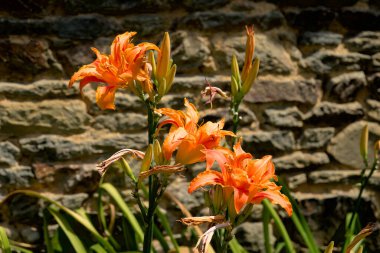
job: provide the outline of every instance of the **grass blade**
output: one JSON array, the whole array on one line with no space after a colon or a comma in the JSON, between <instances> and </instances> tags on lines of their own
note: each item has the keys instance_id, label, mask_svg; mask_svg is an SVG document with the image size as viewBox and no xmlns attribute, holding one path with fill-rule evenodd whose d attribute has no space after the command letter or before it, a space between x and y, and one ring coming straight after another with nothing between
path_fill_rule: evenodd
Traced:
<instances>
[{"instance_id":1,"label":"grass blade","mask_svg":"<svg viewBox=\"0 0 380 253\"><path fill-rule=\"evenodd\" d=\"M92 245L90 248L91 253L92 252L99 253L107 253L107 251L99 244L94 244L96 245Z\"/></svg>"},{"instance_id":2,"label":"grass blade","mask_svg":"<svg viewBox=\"0 0 380 253\"><path fill-rule=\"evenodd\" d=\"M78 236L76 235L68 221L59 213L59 211L52 207L47 208L59 225L62 229L77 253L85 253L87 252L84 245L83 244Z\"/></svg>"},{"instance_id":3,"label":"grass blade","mask_svg":"<svg viewBox=\"0 0 380 253\"><path fill-rule=\"evenodd\" d=\"M239 243L235 237L229 242L230 251L231 249L232 253L247 253L249 252L245 250Z\"/></svg>"},{"instance_id":4,"label":"grass blade","mask_svg":"<svg viewBox=\"0 0 380 253\"><path fill-rule=\"evenodd\" d=\"M297 203L292 196L290 191L284 182L283 182L280 177L278 181L282 187L281 191L287 196L292 205L293 209L293 213L292 218L291 216L293 222L301 236L304 240L311 253L320 253L319 247L318 246L307 222L304 216L303 216Z\"/></svg>"},{"instance_id":5,"label":"grass blade","mask_svg":"<svg viewBox=\"0 0 380 253\"><path fill-rule=\"evenodd\" d=\"M110 243L104 238L99 234L92 224L82 217L77 213L66 207L62 205L58 202L51 199L37 192L30 190L17 190L9 194L0 202L0 206L4 205L9 199L18 194L22 194L33 197L41 199L53 204L66 213L87 229L107 250L108 252L112 253L116 253L116 252Z\"/></svg>"},{"instance_id":6,"label":"grass blade","mask_svg":"<svg viewBox=\"0 0 380 253\"><path fill-rule=\"evenodd\" d=\"M2 249L2 252L7 253L11 253L11 248L9 240L5 230L3 227L0 227L0 249Z\"/></svg>"},{"instance_id":7,"label":"grass blade","mask_svg":"<svg viewBox=\"0 0 380 253\"><path fill-rule=\"evenodd\" d=\"M43 216L43 225L44 241L47 253L54 253L53 244L52 246L52 241L49 236L48 224L46 215L47 215L46 209L45 211L44 209Z\"/></svg>"},{"instance_id":8,"label":"grass blade","mask_svg":"<svg viewBox=\"0 0 380 253\"><path fill-rule=\"evenodd\" d=\"M138 222L136 218L130 210L129 208L120 194L114 186L109 183L103 183L99 188L105 191L106 191L115 202L118 207L119 207L123 214L130 223L136 233L137 237L137 240L141 242L143 241L144 234L139 223Z\"/></svg>"}]
</instances>

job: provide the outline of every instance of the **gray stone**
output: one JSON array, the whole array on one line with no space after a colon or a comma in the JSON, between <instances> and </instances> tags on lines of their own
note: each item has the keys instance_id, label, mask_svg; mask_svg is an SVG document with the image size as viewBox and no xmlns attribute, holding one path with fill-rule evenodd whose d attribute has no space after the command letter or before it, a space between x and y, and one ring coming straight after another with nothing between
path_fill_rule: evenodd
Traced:
<instances>
[{"instance_id":1,"label":"gray stone","mask_svg":"<svg viewBox=\"0 0 380 253\"><path fill-rule=\"evenodd\" d=\"M264 238L263 227L262 222L245 222L236 228L235 235L242 247L249 252L265 252ZM272 227L270 226L269 225L270 243L273 246L275 242L275 238L272 233Z\"/></svg>"},{"instance_id":2,"label":"gray stone","mask_svg":"<svg viewBox=\"0 0 380 253\"><path fill-rule=\"evenodd\" d=\"M80 158L82 159L96 155L98 157L101 155L108 156L121 149L128 148L142 150L147 146L147 134L124 134L112 133L101 131L94 132L88 132L84 134L65 137L54 135L41 135L37 137L25 138L20 140L21 149L23 154L36 161L59 161L72 160Z\"/></svg>"},{"instance_id":3,"label":"gray stone","mask_svg":"<svg viewBox=\"0 0 380 253\"><path fill-rule=\"evenodd\" d=\"M356 120L364 116L364 111L360 103L356 102L347 103L343 104L339 104L323 101L312 109L310 112L305 115L305 121L312 123L318 122L319 123L325 123L325 125L331 125L332 123L337 124L341 124L345 122L351 122Z\"/></svg>"},{"instance_id":4,"label":"gray stone","mask_svg":"<svg viewBox=\"0 0 380 253\"><path fill-rule=\"evenodd\" d=\"M375 120L380 121L380 101L369 99L367 101L368 107L369 105L368 116Z\"/></svg>"},{"instance_id":5,"label":"gray stone","mask_svg":"<svg viewBox=\"0 0 380 253\"><path fill-rule=\"evenodd\" d=\"M203 37L198 34L193 32L183 31L179 31L172 35L172 49L173 60L178 68L176 73L189 73L193 72L197 73L205 67L204 64L210 56L211 52L209 48L210 44L207 38Z\"/></svg>"},{"instance_id":6,"label":"gray stone","mask_svg":"<svg viewBox=\"0 0 380 253\"><path fill-rule=\"evenodd\" d=\"M20 156L20 152L19 148L10 142L9 141L5 141L0 143L0 165L4 165L11 166L15 165Z\"/></svg>"},{"instance_id":7,"label":"gray stone","mask_svg":"<svg viewBox=\"0 0 380 253\"><path fill-rule=\"evenodd\" d=\"M380 50L380 32L364 31L354 37L350 39L349 39L345 42L346 46L347 47L348 47L350 51L354 51L367 54L374 54L379 52Z\"/></svg>"},{"instance_id":8,"label":"gray stone","mask_svg":"<svg viewBox=\"0 0 380 253\"><path fill-rule=\"evenodd\" d=\"M96 129L106 129L115 132L131 133L140 131L147 128L147 117L144 115L131 112L129 113L109 113L102 115L97 116L94 120L95 121L92 126Z\"/></svg>"},{"instance_id":9,"label":"gray stone","mask_svg":"<svg viewBox=\"0 0 380 253\"><path fill-rule=\"evenodd\" d=\"M312 167L316 167L322 165L328 164L330 161L326 153L322 152L309 153L305 153L298 151L294 152L294 153L273 159L273 161L277 169L281 170L300 169L308 169Z\"/></svg>"},{"instance_id":10,"label":"gray stone","mask_svg":"<svg viewBox=\"0 0 380 253\"><path fill-rule=\"evenodd\" d=\"M369 83L368 87L369 91L369 96L374 99L380 101L380 73L377 73L368 78Z\"/></svg>"},{"instance_id":11,"label":"gray stone","mask_svg":"<svg viewBox=\"0 0 380 253\"><path fill-rule=\"evenodd\" d=\"M362 158L360 154L360 147L359 147L362 129L367 124L368 124L369 131L368 152L369 164L372 164L373 158L373 149L375 141L380 140L380 125L376 123L362 121L358 121L349 125L336 135L331 141L327 149L328 153L334 157L337 161L345 165L349 166L353 168L360 169L364 167L363 163Z\"/></svg>"},{"instance_id":12,"label":"gray stone","mask_svg":"<svg viewBox=\"0 0 380 253\"><path fill-rule=\"evenodd\" d=\"M6 82L0 82L0 97L11 99L43 99L60 98L64 98L76 96L79 97L79 90L76 85L69 89L68 86L68 81L54 80L40 80L30 84L22 84Z\"/></svg>"},{"instance_id":13,"label":"gray stone","mask_svg":"<svg viewBox=\"0 0 380 253\"><path fill-rule=\"evenodd\" d=\"M68 100L64 101L60 100L47 100L39 103L31 102L16 102L5 100L0 102L1 113L0 111L0 128L2 132L14 135L22 135L36 133L74 133L83 132L85 129L90 117L87 113L87 109L85 104L78 100Z\"/></svg>"},{"instance_id":14,"label":"gray stone","mask_svg":"<svg viewBox=\"0 0 380 253\"><path fill-rule=\"evenodd\" d=\"M31 167L25 166L17 166L15 167L0 169L0 187L3 188L12 189L25 188L31 186L34 180L34 175Z\"/></svg>"},{"instance_id":15,"label":"gray stone","mask_svg":"<svg viewBox=\"0 0 380 253\"><path fill-rule=\"evenodd\" d=\"M298 108L294 106L295 107L291 107L279 109L266 109L264 113L267 122L275 126L280 127L302 127L303 125L302 118L302 114L298 109Z\"/></svg>"},{"instance_id":16,"label":"gray stone","mask_svg":"<svg viewBox=\"0 0 380 253\"><path fill-rule=\"evenodd\" d=\"M356 71L361 70L363 66L364 66L370 62L371 58L370 56L358 53L344 53L332 51L320 50L306 58L300 63L303 68L312 72L320 75L327 74L331 74L332 72L349 71Z\"/></svg>"},{"instance_id":17,"label":"gray stone","mask_svg":"<svg viewBox=\"0 0 380 253\"><path fill-rule=\"evenodd\" d=\"M119 32L123 30L114 18L107 17L97 14L85 14L81 15L71 16L59 18L53 22L53 28L56 32L61 38L74 39L91 40L97 38L101 36L114 35L114 33Z\"/></svg>"},{"instance_id":18,"label":"gray stone","mask_svg":"<svg viewBox=\"0 0 380 253\"><path fill-rule=\"evenodd\" d=\"M223 107L221 108L213 108L200 111L200 118L201 116L200 122L205 122L210 121L215 122L223 118L225 121L225 125L224 129L229 129L231 128L233 124L231 114L229 108ZM242 104L239 108L239 125L244 126L251 126L251 128L253 128L257 127L259 123L255 115L249 108Z\"/></svg>"},{"instance_id":19,"label":"gray stone","mask_svg":"<svg viewBox=\"0 0 380 253\"><path fill-rule=\"evenodd\" d=\"M247 24L257 24L260 28L264 30L268 30L282 25L285 23L285 19L283 15L280 11L276 10L269 10L271 11L259 12L245 12L229 11L230 12L223 11L209 11L195 12L182 18L178 22L178 27L181 29L186 29L211 30L224 30L222 31L231 30L234 28L239 29Z\"/></svg>"},{"instance_id":20,"label":"gray stone","mask_svg":"<svg viewBox=\"0 0 380 253\"><path fill-rule=\"evenodd\" d=\"M295 67L289 55L280 42L265 35L261 34L257 34L255 37L255 54L260 60L260 70L259 74L267 73L276 74L290 74ZM217 34L213 39L212 43L213 43L215 50L214 56L221 69L230 69L232 56L236 55L240 66L242 67L244 63L245 51L245 46L246 37L241 35L237 36L232 36L229 34Z\"/></svg>"},{"instance_id":21,"label":"gray stone","mask_svg":"<svg viewBox=\"0 0 380 253\"><path fill-rule=\"evenodd\" d=\"M62 78L64 74L62 66L57 60L49 47L49 43L47 41L40 39L32 39L26 36L10 36L9 39L0 39L0 55L2 55L0 67L0 73L2 77L2 81L14 81L29 82L34 80L50 78ZM6 30L10 29L8 26Z\"/></svg>"},{"instance_id":22,"label":"gray stone","mask_svg":"<svg viewBox=\"0 0 380 253\"><path fill-rule=\"evenodd\" d=\"M380 70L380 53L375 53L377 54L372 55L372 63L370 67L369 66L369 71L372 72L379 72Z\"/></svg>"},{"instance_id":23,"label":"gray stone","mask_svg":"<svg viewBox=\"0 0 380 253\"><path fill-rule=\"evenodd\" d=\"M30 243L37 243L40 239L41 236L37 228L36 227L26 226L20 231L20 233L22 237L25 241L25 242Z\"/></svg>"},{"instance_id":24,"label":"gray stone","mask_svg":"<svg viewBox=\"0 0 380 253\"><path fill-rule=\"evenodd\" d=\"M326 48L327 47L335 47L341 43L343 37L344 36L340 34L327 31L320 31L316 32L306 32L302 33L299 39L299 44L302 48L304 52L306 50L304 49L313 50L318 49L322 47Z\"/></svg>"},{"instance_id":25,"label":"gray stone","mask_svg":"<svg viewBox=\"0 0 380 253\"><path fill-rule=\"evenodd\" d=\"M331 183L343 183L347 184L351 182L351 184L353 180L359 180L360 178L360 172L356 170L334 170L332 171L328 170L324 170L322 171L314 171L309 174L309 178L310 182L314 184Z\"/></svg>"},{"instance_id":26,"label":"gray stone","mask_svg":"<svg viewBox=\"0 0 380 253\"><path fill-rule=\"evenodd\" d=\"M26 138L20 139L21 150L23 154L37 160L57 161L83 158L95 153L95 151L88 142L80 139L80 138L76 141L71 138L66 138L61 136L53 135L41 135L37 137Z\"/></svg>"},{"instance_id":27,"label":"gray stone","mask_svg":"<svg viewBox=\"0 0 380 253\"><path fill-rule=\"evenodd\" d=\"M200 91L204 89L206 86L205 76L199 76L195 75L193 76L179 76L175 77L171 90L171 92L176 93L182 94L185 92L190 92L194 94L200 94ZM231 80L231 76L226 76L217 75L213 76L207 77L207 81L214 86L218 86L216 87L223 89L221 90L227 91L230 89L229 87Z\"/></svg>"},{"instance_id":28,"label":"gray stone","mask_svg":"<svg viewBox=\"0 0 380 253\"><path fill-rule=\"evenodd\" d=\"M245 97L245 101L252 103L282 102L295 102L312 105L316 103L319 98L321 93L320 86L320 82L314 79L305 80L301 79L284 79L286 78L276 79L271 78L258 78L250 91Z\"/></svg>"},{"instance_id":29,"label":"gray stone","mask_svg":"<svg viewBox=\"0 0 380 253\"><path fill-rule=\"evenodd\" d=\"M365 72L360 71L359 72L355 72L347 73L332 78L328 84L328 88L331 89L332 94L339 98L341 101L346 102L350 102L355 100L357 92L362 88L366 86L367 84L366 77L364 73Z\"/></svg>"},{"instance_id":30,"label":"gray stone","mask_svg":"<svg viewBox=\"0 0 380 253\"><path fill-rule=\"evenodd\" d=\"M138 15L132 15L134 16L129 15L123 18L122 21L122 26L124 31L135 31L137 32L139 37L141 37L155 35L160 32L169 30L169 25L168 19L155 15L148 15L140 14Z\"/></svg>"},{"instance_id":31,"label":"gray stone","mask_svg":"<svg viewBox=\"0 0 380 253\"><path fill-rule=\"evenodd\" d=\"M53 198L54 200L59 202L66 207L71 209L74 210L80 208L85 200L89 198L89 195L86 193L76 193L78 194L64 195L55 195Z\"/></svg>"},{"instance_id":32,"label":"gray stone","mask_svg":"<svg viewBox=\"0 0 380 253\"><path fill-rule=\"evenodd\" d=\"M324 128L313 128L305 129L302 134L299 140L299 145L301 149L313 149L322 148L326 146L334 135L336 130L332 127L326 127Z\"/></svg>"},{"instance_id":33,"label":"gray stone","mask_svg":"<svg viewBox=\"0 0 380 253\"><path fill-rule=\"evenodd\" d=\"M260 131L242 131L241 134L244 140L243 145L243 149L256 155L258 154L263 155L267 154L268 152L273 153L274 150L279 151L286 151L293 150L295 146L295 142L293 133L289 131L274 131L270 132Z\"/></svg>"},{"instance_id":34,"label":"gray stone","mask_svg":"<svg viewBox=\"0 0 380 253\"><path fill-rule=\"evenodd\" d=\"M34 163L33 166L36 179L40 184L49 189L53 192L70 193L84 192L89 193L96 191L99 183L100 175L96 167L96 164L57 164L51 165L43 163Z\"/></svg>"},{"instance_id":35,"label":"gray stone","mask_svg":"<svg viewBox=\"0 0 380 253\"><path fill-rule=\"evenodd\" d=\"M295 189L301 185L306 184L307 182L307 177L305 173L295 173L291 174L286 176L286 177L289 189Z\"/></svg>"}]
</instances>

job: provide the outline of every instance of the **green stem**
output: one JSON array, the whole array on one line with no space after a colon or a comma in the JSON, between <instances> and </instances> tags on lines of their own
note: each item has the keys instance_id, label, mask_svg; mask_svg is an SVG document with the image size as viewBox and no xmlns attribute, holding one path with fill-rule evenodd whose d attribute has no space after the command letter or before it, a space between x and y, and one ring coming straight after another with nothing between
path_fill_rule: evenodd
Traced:
<instances>
[{"instance_id":1,"label":"green stem","mask_svg":"<svg viewBox=\"0 0 380 253\"><path fill-rule=\"evenodd\" d=\"M155 189L157 184L157 179L153 176L149 176L149 183L148 187L149 191L149 205L146 217L146 229L144 234L143 253L150 253L152 249L153 232L154 222L154 215L156 207L156 197L157 189ZM157 126L158 120L155 115L154 111L156 107L155 103L151 102L149 100L145 102L146 104L148 116L148 140L149 144L153 144L155 131Z\"/></svg>"},{"instance_id":2,"label":"green stem","mask_svg":"<svg viewBox=\"0 0 380 253\"><path fill-rule=\"evenodd\" d=\"M291 253L295 253L296 252L291 241L288 233L284 225L279 216L269 201L270 200L264 199L262 202L264 206L270 213L282 237L285 243L286 249L287 247L287 252Z\"/></svg>"},{"instance_id":3,"label":"green stem","mask_svg":"<svg viewBox=\"0 0 380 253\"><path fill-rule=\"evenodd\" d=\"M362 176L361 185L360 189L359 194L355 202L355 206L353 214L350 219L349 226L347 227L350 227L353 221L355 215L354 214L358 213L358 210L360 206L362 195L364 191L364 190L368 184L371 177L376 169L378 168L379 164L378 158L375 158L375 161L374 161L370 172L368 176L366 178L363 172ZM363 179L364 177L364 181Z\"/></svg>"}]
</instances>

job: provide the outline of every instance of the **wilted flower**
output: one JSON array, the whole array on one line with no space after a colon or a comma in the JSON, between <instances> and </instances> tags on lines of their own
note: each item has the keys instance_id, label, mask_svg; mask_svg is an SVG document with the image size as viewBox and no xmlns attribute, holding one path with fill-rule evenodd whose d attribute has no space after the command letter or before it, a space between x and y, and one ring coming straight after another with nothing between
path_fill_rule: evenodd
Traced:
<instances>
[{"instance_id":1,"label":"wilted flower","mask_svg":"<svg viewBox=\"0 0 380 253\"><path fill-rule=\"evenodd\" d=\"M183 164L190 164L206 160L205 159L205 155L203 151L204 150L212 149L219 146L220 141L224 136L229 135L233 136L234 134L229 131L222 130L224 126L224 120L220 120L218 123L208 122L200 126L197 125L199 118L198 112L193 104L189 103L187 99L185 99L185 105L186 109L185 111L175 110L168 108L164 108L156 110L157 113L165 115L170 118L164 120L159 124L158 129L160 129L163 125L170 124L172 125L162 147L163 153L166 160L170 160L173 153L177 148L176 162Z\"/></svg>"},{"instance_id":2,"label":"wilted flower","mask_svg":"<svg viewBox=\"0 0 380 253\"><path fill-rule=\"evenodd\" d=\"M235 210L238 214L243 206L250 203L254 204L259 203L264 199L268 199L272 202L281 205L287 212L290 216L292 213L292 207L287 197L280 192L281 187L276 185L272 180L277 180L275 173L275 169L270 156L265 156L260 159L252 159L252 155L243 151L239 141L234 147L234 152L221 148L213 150L206 150L207 170L199 174L196 178L191 181L188 191L190 193L199 188L208 185L220 185L226 188L233 189ZM221 172L209 169L216 160L221 168Z\"/></svg>"},{"instance_id":3,"label":"wilted flower","mask_svg":"<svg viewBox=\"0 0 380 253\"><path fill-rule=\"evenodd\" d=\"M76 80L80 80L80 90L82 90L84 86L91 82L102 82L107 84L107 86L98 86L96 93L96 102L101 109L115 109L114 101L115 93L118 88L125 88L130 87L134 90L133 83L135 81L139 82L146 93L151 94L153 87L150 79L149 66L146 62L145 55L147 50L160 50L157 46L151 43L142 43L135 45L130 42L132 37L137 33L135 32L127 32L117 36L112 43L111 48L111 54L108 56L100 53L96 48L92 48L98 58L90 64L82 66L72 77L69 83L70 88Z\"/></svg>"},{"instance_id":4,"label":"wilted flower","mask_svg":"<svg viewBox=\"0 0 380 253\"><path fill-rule=\"evenodd\" d=\"M224 91L217 87L211 86L211 85L206 79L205 81L207 86L205 88L201 93L202 97L204 98L208 96L209 96L209 98L206 103L206 104L210 104L212 108L212 103L215 98L215 97L218 93L221 97L226 98L228 97Z\"/></svg>"}]
</instances>

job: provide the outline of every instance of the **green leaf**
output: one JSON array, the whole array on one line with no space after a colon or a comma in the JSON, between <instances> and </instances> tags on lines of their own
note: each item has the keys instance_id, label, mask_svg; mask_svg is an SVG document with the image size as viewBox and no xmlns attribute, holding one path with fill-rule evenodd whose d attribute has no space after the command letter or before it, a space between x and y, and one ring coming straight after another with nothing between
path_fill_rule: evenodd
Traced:
<instances>
[{"instance_id":1,"label":"green leaf","mask_svg":"<svg viewBox=\"0 0 380 253\"><path fill-rule=\"evenodd\" d=\"M11 253L11 248L10 243L5 230L3 227L0 227L0 249L2 249L2 252L7 253Z\"/></svg>"},{"instance_id":2,"label":"green leaf","mask_svg":"<svg viewBox=\"0 0 380 253\"><path fill-rule=\"evenodd\" d=\"M283 242L279 242L281 243L278 243L275 249L274 253L281 253L283 249L284 247L285 249L285 243Z\"/></svg>"},{"instance_id":3,"label":"green leaf","mask_svg":"<svg viewBox=\"0 0 380 253\"><path fill-rule=\"evenodd\" d=\"M143 240L144 234L139 223L138 222L136 218L130 210L129 208L120 194L117 190L112 184L108 183L103 183L99 188L107 192L114 201L115 203L120 209L125 217L130 223L136 233L137 237L137 238L141 243Z\"/></svg>"},{"instance_id":4,"label":"green leaf","mask_svg":"<svg viewBox=\"0 0 380 253\"><path fill-rule=\"evenodd\" d=\"M116 253L116 252L110 243L104 238L99 234L92 224L82 217L77 213L66 207L62 205L58 202L51 199L44 195L34 191L28 190L17 190L9 194L0 202L0 206L7 202L9 199L18 194L25 194L25 195L41 199L53 204L59 208L70 216L87 229L98 241L100 243L106 248L108 252L112 253Z\"/></svg>"},{"instance_id":5,"label":"green leaf","mask_svg":"<svg viewBox=\"0 0 380 253\"><path fill-rule=\"evenodd\" d=\"M87 252L84 245L83 244L79 237L76 235L68 221L62 216L56 208L50 207L48 207L49 212L50 212L59 225L62 229L77 253L85 253Z\"/></svg>"},{"instance_id":6,"label":"green leaf","mask_svg":"<svg viewBox=\"0 0 380 253\"><path fill-rule=\"evenodd\" d=\"M15 251L23 253L33 253L33 251L32 251L28 249L27 249L14 245L11 243L11 248L14 252Z\"/></svg>"},{"instance_id":7,"label":"green leaf","mask_svg":"<svg viewBox=\"0 0 380 253\"><path fill-rule=\"evenodd\" d=\"M230 251L231 249L232 253L247 253L249 252L245 250L239 243L235 237L229 242Z\"/></svg>"},{"instance_id":8,"label":"green leaf","mask_svg":"<svg viewBox=\"0 0 380 253\"><path fill-rule=\"evenodd\" d=\"M91 245L90 250L91 252L100 253L107 253L107 252L100 244L96 244L92 246Z\"/></svg>"},{"instance_id":9,"label":"green leaf","mask_svg":"<svg viewBox=\"0 0 380 253\"><path fill-rule=\"evenodd\" d=\"M286 229L282 221L276 211L271 204L268 199L264 199L262 202L262 203L266 209L267 208L275 223L278 229L280 234L284 241L287 251L287 252L291 253L295 253L296 252L293 246L292 242Z\"/></svg>"},{"instance_id":10,"label":"green leaf","mask_svg":"<svg viewBox=\"0 0 380 253\"><path fill-rule=\"evenodd\" d=\"M279 183L282 187L281 191L287 196L292 205L293 209L293 214L291 218L293 222L301 236L304 240L306 245L311 253L320 253L319 247L318 246L307 222L304 216L303 216L297 203L292 196L290 191L287 187L285 183L279 177Z\"/></svg>"},{"instance_id":11,"label":"green leaf","mask_svg":"<svg viewBox=\"0 0 380 253\"><path fill-rule=\"evenodd\" d=\"M48 224L46 215L47 215L46 209L45 211L44 209L43 216L43 225L44 241L47 253L54 253L52 241L49 236Z\"/></svg>"}]
</instances>

